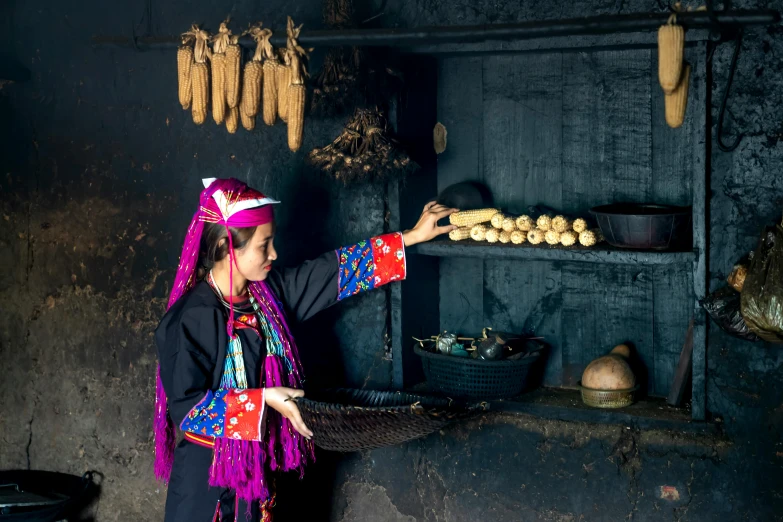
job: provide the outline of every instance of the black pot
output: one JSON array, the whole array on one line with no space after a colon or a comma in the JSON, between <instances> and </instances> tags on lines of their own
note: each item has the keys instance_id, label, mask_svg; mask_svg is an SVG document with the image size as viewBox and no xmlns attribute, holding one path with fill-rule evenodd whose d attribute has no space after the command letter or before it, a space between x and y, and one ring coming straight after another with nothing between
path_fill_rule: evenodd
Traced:
<instances>
[{"instance_id":1,"label":"black pot","mask_svg":"<svg viewBox=\"0 0 783 522\"><path fill-rule=\"evenodd\" d=\"M99 495L99 486L93 482L93 472L87 472L81 477L63 473L32 470L0 470L0 522L52 522L65 519L76 520L75 515Z\"/></svg>"},{"instance_id":2,"label":"black pot","mask_svg":"<svg viewBox=\"0 0 783 522\"><path fill-rule=\"evenodd\" d=\"M692 216L690 208L651 204L617 203L592 208L590 212L595 216L605 240L611 245L623 248L667 250L665 249L681 249L690 247L692 232Z\"/></svg>"}]
</instances>

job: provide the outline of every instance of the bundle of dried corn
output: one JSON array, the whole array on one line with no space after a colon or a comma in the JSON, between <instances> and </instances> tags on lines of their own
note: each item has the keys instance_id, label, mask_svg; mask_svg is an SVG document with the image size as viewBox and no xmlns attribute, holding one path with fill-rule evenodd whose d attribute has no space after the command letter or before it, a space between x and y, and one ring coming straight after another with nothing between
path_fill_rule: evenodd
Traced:
<instances>
[{"instance_id":1,"label":"bundle of dried corn","mask_svg":"<svg viewBox=\"0 0 783 522\"><path fill-rule=\"evenodd\" d=\"M245 64L242 89L240 104L240 116L243 127L248 130L252 130L255 126L255 119L258 113L261 102L262 90L263 66L262 62L264 37L268 39L272 32L267 29L261 29L260 24L256 24L249 29L246 33L250 35L256 42L256 50L251 60Z\"/></svg>"},{"instance_id":2,"label":"bundle of dried corn","mask_svg":"<svg viewBox=\"0 0 783 522\"><path fill-rule=\"evenodd\" d=\"M415 164L392 136L386 119L378 108L372 109L357 109L339 137L326 147L313 149L308 156L309 163L347 184L354 181L370 178L375 179L388 179L403 176L415 168Z\"/></svg>"},{"instance_id":3,"label":"bundle of dried corn","mask_svg":"<svg viewBox=\"0 0 783 522\"><path fill-rule=\"evenodd\" d=\"M183 34L180 46L177 53L178 79L178 97L183 110L189 109L191 104L193 91L192 90L191 73L192 65L194 61L194 49L195 37L192 30Z\"/></svg>"},{"instance_id":4,"label":"bundle of dried corn","mask_svg":"<svg viewBox=\"0 0 783 522\"><path fill-rule=\"evenodd\" d=\"M220 24L219 33L213 37L213 44L212 53L210 57L211 63L212 85L212 113L215 123L219 125L224 122L226 111L226 94L227 90L226 71L226 51L230 43L231 31L227 28L228 19Z\"/></svg>"},{"instance_id":5,"label":"bundle of dried corn","mask_svg":"<svg viewBox=\"0 0 783 522\"><path fill-rule=\"evenodd\" d=\"M193 121L198 125L203 124L206 118L208 108L209 90L209 71L206 62L209 52L207 44L209 37L208 33L194 25L191 31L195 38L194 51L194 61L191 67L191 77L192 99L191 108Z\"/></svg>"},{"instance_id":6,"label":"bundle of dried corn","mask_svg":"<svg viewBox=\"0 0 783 522\"><path fill-rule=\"evenodd\" d=\"M665 118L668 125L672 128L678 128L684 123L691 69L684 59L685 34L684 28L676 23L677 13L682 11L682 4L678 1L673 8L675 12L669 18L667 24L659 28L658 36L659 82L665 94ZM696 10L707 10L704 5Z\"/></svg>"}]
</instances>

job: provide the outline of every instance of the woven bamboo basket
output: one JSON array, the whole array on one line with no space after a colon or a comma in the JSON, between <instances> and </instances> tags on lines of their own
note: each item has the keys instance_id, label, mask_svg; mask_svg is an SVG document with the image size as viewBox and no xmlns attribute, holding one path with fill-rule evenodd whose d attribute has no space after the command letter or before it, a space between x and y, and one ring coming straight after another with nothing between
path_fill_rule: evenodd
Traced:
<instances>
[{"instance_id":1,"label":"woven bamboo basket","mask_svg":"<svg viewBox=\"0 0 783 522\"><path fill-rule=\"evenodd\" d=\"M580 380L578 384L580 389L583 402L589 406L608 409L615 408L621 408L632 405L634 401L634 392L638 390L638 385L632 388L620 390L600 390L583 387Z\"/></svg>"},{"instance_id":2,"label":"woven bamboo basket","mask_svg":"<svg viewBox=\"0 0 783 522\"><path fill-rule=\"evenodd\" d=\"M305 423L314 433L313 441L320 448L333 451L348 452L364 450L399 444L428 435L452 422L465 419L479 414L487 409L485 402L471 404L442 398L398 392L346 389L334 389L316 392L302 398L295 399Z\"/></svg>"}]
</instances>

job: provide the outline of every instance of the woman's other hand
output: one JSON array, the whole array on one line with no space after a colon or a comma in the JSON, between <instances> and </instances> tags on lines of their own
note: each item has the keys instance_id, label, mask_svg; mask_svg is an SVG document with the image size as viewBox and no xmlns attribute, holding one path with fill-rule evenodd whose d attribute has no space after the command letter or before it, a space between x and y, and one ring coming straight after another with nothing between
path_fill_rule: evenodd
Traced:
<instances>
[{"instance_id":1,"label":"woman's other hand","mask_svg":"<svg viewBox=\"0 0 783 522\"><path fill-rule=\"evenodd\" d=\"M292 399L304 396L304 391L285 387L272 387L264 389L264 398L267 405L277 411L284 417L290 420L293 426L300 434L309 439L314 435L304 423L296 403Z\"/></svg>"},{"instance_id":2,"label":"woman's other hand","mask_svg":"<svg viewBox=\"0 0 783 522\"><path fill-rule=\"evenodd\" d=\"M458 209L451 208L438 204L433 201L426 205L416 225L411 229L403 232L403 239L405 246L409 246L429 241L442 234L445 234L459 227L454 225L438 226L438 221L459 211Z\"/></svg>"}]
</instances>

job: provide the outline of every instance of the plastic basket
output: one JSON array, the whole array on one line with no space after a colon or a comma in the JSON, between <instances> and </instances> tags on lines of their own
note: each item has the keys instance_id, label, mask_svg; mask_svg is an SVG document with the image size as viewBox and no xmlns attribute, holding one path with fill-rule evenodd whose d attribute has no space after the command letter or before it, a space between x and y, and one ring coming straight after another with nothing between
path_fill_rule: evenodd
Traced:
<instances>
[{"instance_id":1,"label":"plastic basket","mask_svg":"<svg viewBox=\"0 0 783 522\"><path fill-rule=\"evenodd\" d=\"M534 352L518 360L509 360L489 361L428 352L415 345L414 352L421 358L429 389L453 398L488 400L510 398L522 393L526 385L530 367L538 358L539 352Z\"/></svg>"}]
</instances>

